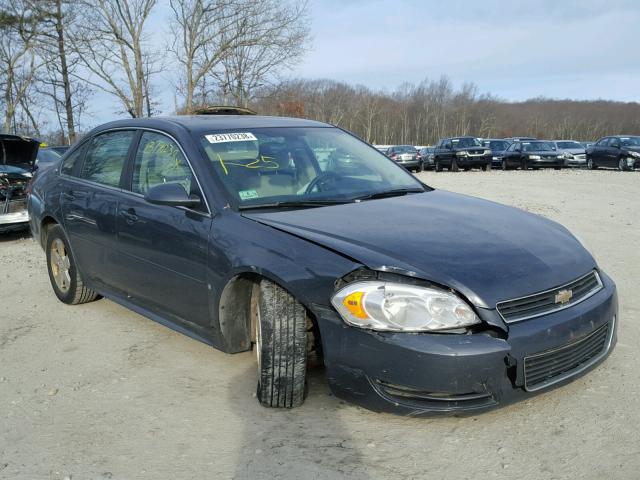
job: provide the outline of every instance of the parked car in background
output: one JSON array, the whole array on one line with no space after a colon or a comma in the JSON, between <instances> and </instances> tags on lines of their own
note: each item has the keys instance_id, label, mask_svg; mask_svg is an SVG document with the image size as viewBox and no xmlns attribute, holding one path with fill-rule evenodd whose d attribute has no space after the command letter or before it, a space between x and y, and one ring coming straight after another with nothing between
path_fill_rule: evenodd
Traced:
<instances>
[{"instance_id":1,"label":"parked car in background","mask_svg":"<svg viewBox=\"0 0 640 480\"><path fill-rule=\"evenodd\" d=\"M565 166L578 167L586 167L586 151L582 144L573 140L555 140L554 143L557 152L563 153L565 157Z\"/></svg>"},{"instance_id":2,"label":"parked car in background","mask_svg":"<svg viewBox=\"0 0 640 480\"><path fill-rule=\"evenodd\" d=\"M61 157L65 153L70 149L70 145L62 145L58 146L48 146L44 148L54 151L60 155Z\"/></svg>"},{"instance_id":3,"label":"parked car in background","mask_svg":"<svg viewBox=\"0 0 640 480\"><path fill-rule=\"evenodd\" d=\"M389 149L390 145L373 145L373 147L381 153L384 154L386 154L387 150Z\"/></svg>"},{"instance_id":4,"label":"parked car in background","mask_svg":"<svg viewBox=\"0 0 640 480\"><path fill-rule=\"evenodd\" d=\"M507 140L501 139L482 139L481 144L487 149L491 150L492 160L492 168L500 168L501 166L502 157L507 149L511 143Z\"/></svg>"},{"instance_id":5,"label":"parked car in background","mask_svg":"<svg viewBox=\"0 0 640 480\"><path fill-rule=\"evenodd\" d=\"M39 148L36 158L36 162L35 165L38 170L49 168L56 165L62 157L62 153L60 153L57 149L49 147Z\"/></svg>"},{"instance_id":6,"label":"parked car in background","mask_svg":"<svg viewBox=\"0 0 640 480\"><path fill-rule=\"evenodd\" d=\"M512 143L518 141L530 141L537 140L537 138L533 137L511 137L503 139L509 141Z\"/></svg>"},{"instance_id":7,"label":"parked car in background","mask_svg":"<svg viewBox=\"0 0 640 480\"><path fill-rule=\"evenodd\" d=\"M632 170L640 167L640 136L626 136L620 135L601 138L595 144L588 148L586 152L587 162L587 167L592 170L601 167L616 168L621 171Z\"/></svg>"},{"instance_id":8,"label":"parked car in background","mask_svg":"<svg viewBox=\"0 0 640 480\"><path fill-rule=\"evenodd\" d=\"M594 145L595 142L580 142L581 144L585 149L585 150L593 145Z\"/></svg>"},{"instance_id":9,"label":"parked car in background","mask_svg":"<svg viewBox=\"0 0 640 480\"><path fill-rule=\"evenodd\" d=\"M400 165L411 171L419 172L423 170L423 162L414 146L410 145L395 145L388 148L385 154L391 159Z\"/></svg>"},{"instance_id":10,"label":"parked car in background","mask_svg":"<svg viewBox=\"0 0 640 480\"><path fill-rule=\"evenodd\" d=\"M419 152L423 165L423 169L428 169L430 170L434 168L434 155L435 147L423 147Z\"/></svg>"},{"instance_id":11,"label":"parked car in background","mask_svg":"<svg viewBox=\"0 0 640 480\"><path fill-rule=\"evenodd\" d=\"M525 170L529 168L537 169L540 168L552 168L559 170L564 166L565 160L564 154L556 151L553 142L549 141L516 141L507 148L502 158L501 165L502 170L508 170L518 168Z\"/></svg>"},{"instance_id":12,"label":"parked car in background","mask_svg":"<svg viewBox=\"0 0 640 480\"><path fill-rule=\"evenodd\" d=\"M72 305L89 302L101 295L229 353L254 350L257 366L257 398L264 407L290 408L302 405L306 391L307 357L315 351L323 358L328 381L334 395L374 410L409 415L473 413L525 399L579 377L605 360L615 346L618 310L615 284L576 237L550 219L486 200L430 188L354 136L330 125L308 120L244 115L240 116L151 118L123 120L97 127L67 153L59 165L36 177L29 203L33 236L43 247L52 290L61 302ZM350 159L346 166L330 159L322 166L315 156L316 149ZM240 387L248 397L252 392L242 381ZM207 388L213 394L226 394L219 389Z\"/></svg>"},{"instance_id":13,"label":"parked car in background","mask_svg":"<svg viewBox=\"0 0 640 480\"><path fill-rule=\"evenodd\" d=\"M28 228L29 216L27 210L28 185L34 175L36 158L40 143L36 140L30 138L12 135L0 134L0 233Z\"/></svg>"},{"instance_id":14,"label":"parked car in background","mask_svg":"<svg viewBox=\"0 0 640 480\"><path fill-rule=\"evenodd\" d=\"M486 170L491 168L491 150L483 146L473 137L453 137L449 138L441 139L436 146L434 152L434 163L436 171L441 171L445 168L451 171L457 171L461 168L468 170L472 168L479 168Z\"/></svg>"}]
</instances>

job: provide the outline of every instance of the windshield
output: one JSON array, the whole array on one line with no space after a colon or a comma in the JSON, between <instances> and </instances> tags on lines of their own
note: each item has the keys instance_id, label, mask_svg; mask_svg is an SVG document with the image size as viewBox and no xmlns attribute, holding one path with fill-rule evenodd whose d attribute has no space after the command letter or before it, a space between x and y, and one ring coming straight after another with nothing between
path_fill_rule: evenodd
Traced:
<instances>
[{"instance_id":1,"label":"windshield","mask_svg":"<svg viewBox=\"0 0 640 480\"><path fill-rule=\"evenodd\" d=\"M424 187L410 174L367 144L336 128L313 127L309 128L258 128L229 133L208 132L199 139L209 161L209 167L220 179L231 196L235 198L241 207L287 202L352 201L360 197L395 190L424 191Z\"/></svg>"},{"instance_id":2,"label":"windshield","mask_svg":"<svg viewBox=\"0 0 640 480\"><path fill-rule=\"evenodd\" d=\"M454 148L480 147L481 146L479 142L475 139L473 138L459 138L457 139L452 139L453 147Z\"/></svg>"},{"instance_id":3,"label":"windshield","mask_svg":"<svg viewBox=\"0 0 640 480\"><path fill-rule=\"evenodd\" d=\"M622 147L623 146L640 146L640 137L622 137L620 139Z\"/></svg>"},{"instance_id":4,"label":"windshield","mask_svg":"<svg viewBox=\"0 0 640 480\"><path fill-rule=\"evenodd\" d=\"M556 149L551 142L543 142L539 141L537 142L523 142L522 144L524 153L525 152L550 151L554 151Z\"/></svg>"},{"instance_id":5,"label":"windshield","mask_svg":"<svg viewBox=\"0 0 640 480\"><path fill-rule=\"evenodd\" d=\"M39 150L37 157L37 163L52 163L58 161L62 156L56 152L52 150Z\"/></svg>"},{"instance_id":6,"label":"windshield","mask_svg":"<svg viewBox=\"0 0 640 480\"><path fill-rule=\"evenodd\" d=\"M559 142L556 142L558 148L565 149L584 149L583 145L577 142L571 141L563 141Z\"/></svg>"},{"instance_id":7,"label":"windshield","mask_svg":"<svg viewBox=\"0 0 640 480\"><path fill-rule=\"evenodd\" d=\"M505 141L487 141L489 142L485 142L485 146L487 146L493 151L503 151L507 149L510 144L509 142Z\"/></svg>"}]
</instances>

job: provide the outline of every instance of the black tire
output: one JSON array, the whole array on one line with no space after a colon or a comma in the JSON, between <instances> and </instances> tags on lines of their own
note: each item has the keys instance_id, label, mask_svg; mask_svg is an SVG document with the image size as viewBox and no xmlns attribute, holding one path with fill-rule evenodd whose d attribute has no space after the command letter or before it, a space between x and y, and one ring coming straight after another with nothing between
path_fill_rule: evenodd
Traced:
<instances>
[{"instance_id":1,"label":"black tire","mask_svg":"<svg viewBox=\"0 0 640 480\"><path fill-rule=\"evenodd\" d=\"M486 165L482 165L481 168L482 171L486 171L491 170L491 164L484 164Z\"/></svg>"},{"instance_id":2,"label":"black tire","mask_svg":"<svg viewBox=\"0 0 640 480\"><path fill-rule=\"evenodd\" d=\"M560 170L563 168L561 167L554 167L554 170Z\"/></svg>"},{"instance_id":3,"label":"black tire","mask_svg":"<svg viewBox=\"0 0 640 480\"><path fill-rule=\"evenodd\" d=\"M451 163L450 170L450 171L454 172L458 172L459 171L459 167L456 159L453 159Z\"/></svg>"},{"instance_id":4,"label":"black tire","mask_svg":"<svg viewBox=\"0 0 640 480\"><path fill-rule=\"evenodd\" d=\"M443 170L443 168L439 160L440 159L436 159L434 168L436 172L442 172Z\"/></svg>"},{"instance_id":5,"label":"black tire","mask_svg":"<svg viewBox=\"0 0 640 480\"><path fill-rule=\"evenodd\" d=\"M420 173L424 171L424 163L422 162L420 162L418 167L417 169L417 173Z\"/></svg>"},{"instance_id":6,"label":"black tire","mask_svg":"<svg viewBox=\"0 0 640 480\"><path fill-rule=\"evenodd\" d=\"M591 157L590 156L587 160L587 169L591 170L595 170L599 167L593 161Z\"/></svg>"},{"instance_id":7,"label":"black tire","mask_svg":"<svg viewBox=\"0 0 640 480\"><path fill-rule=\"evenodd\" d=\"M67 304L74 305L90 302L98 298L98 294L92 290L86 287L79 272L64 231L59 225L52 226L47 234L46 245L47 267L50 280L54 292L60 301ZM60 248L64 248L64 256L60 255Z\"/></svg>"},{"instance_id":8,"label":"black tire","mask_svg":"<svg viewBox=\"0 0 640 480\"><path fill-rule=\"evenodd\" d=\"M503 171L507 171L509 168L508 168L506 160L503 159L501 162L501 167Z\"/></svg>"},{"instance_id":9,"label":"black tire","mask_svg":"<svg viewBox=\"0 0 640 480\"><path fill-rule=\"evenodd\" d=\"M625 158L621 157L620 156L618 163L618 170L621 171L626 171L627 169Z\"/></svg>"},{"instance_id":10,"label":"black tire","mask_svg":"<svg viewBox=\"0 0 640 480\"><path fill-rule=\"evenodd\" d=\"M522 160L521 163L521 170L525 171L528 170L528 164L526 160Z\"/></svg>"},{"instance_id":11,"label":"black tire","mask_svg":"<svg viewBox=\"0 0 640 480\"><path fill-rule=\"evenodd\" d=\"M256 321L256 349L258 361L258 374L257 396L261 404L266 407L283 408L292 408L301 405L304 401L306 386L307 346L307 318L305 308L281 287L267 280L263 280L260 285L260 295L257 307L259 312Z\"/></svg>"}]
</instances>

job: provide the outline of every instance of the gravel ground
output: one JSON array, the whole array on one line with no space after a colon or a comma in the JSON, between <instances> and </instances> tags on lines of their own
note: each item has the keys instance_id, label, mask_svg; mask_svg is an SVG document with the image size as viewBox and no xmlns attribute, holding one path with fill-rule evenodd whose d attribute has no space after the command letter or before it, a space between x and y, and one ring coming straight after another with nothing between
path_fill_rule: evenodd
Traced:
<instances>
[{"instance_id":1,"label":"gravel ground","mask_svg":"<svg viewBox=\"0 0 640 480\"><path fill-rule=\"evenodd\" d=\"M375 413L341 402L330 395L322 370L311 373L309 398L301 408L286 412L261 408L254 397L257 370L251 353L225 355L105 300L71 308L58 302L49 287L43 251L31 240L16 234L0 237L0 479L71 479L336 478L432 478L479 479L494 478L547 479L587 478L637 479L640 474L640 368L634 353L640 341L640 297L636 294L640 278L640 173L574 171L496 172L422 173L420 178L436 187L488 198L558 220L586 240L601 266L618 282L620 307L619 346L601 367L569 385L517 404L474 417L417 419Z\"/></svg>"}]
</instances>

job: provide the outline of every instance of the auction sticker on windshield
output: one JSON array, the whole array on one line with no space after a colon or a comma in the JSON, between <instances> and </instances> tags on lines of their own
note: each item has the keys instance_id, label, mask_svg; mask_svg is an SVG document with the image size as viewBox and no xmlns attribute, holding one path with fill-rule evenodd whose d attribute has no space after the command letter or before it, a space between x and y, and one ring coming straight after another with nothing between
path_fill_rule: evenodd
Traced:
<instances>
[{"instance_id":1,"label":"auction sticker on windshield","mask_svg":"<svg viewBox=\"0 0 640 480\"><path fill-rule=\"evenodd\" d=\"M205 135L205 137L209 142L214 144L217 143L238 142L241 141L257 141L257 139L252 133L248 132L242 132L238 133L233 133L215 134Z\"/></svg>"}]
</instances>

